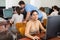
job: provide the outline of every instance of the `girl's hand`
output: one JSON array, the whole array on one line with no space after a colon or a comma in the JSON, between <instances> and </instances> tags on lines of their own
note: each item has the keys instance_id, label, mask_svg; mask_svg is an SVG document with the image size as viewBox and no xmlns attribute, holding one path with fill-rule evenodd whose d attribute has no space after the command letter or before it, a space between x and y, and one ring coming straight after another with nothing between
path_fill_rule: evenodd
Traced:
<instances>
[{"instance_id":1,"label":"girl's hand","mask_svg":"<svg viewBox=\"0 0 60 40\"><path fill-rule=\"evenodd\" d=\"M35 37L34 35L33 40L38 40L40 38L36 36Z\"/></svg>"}]
</instances>

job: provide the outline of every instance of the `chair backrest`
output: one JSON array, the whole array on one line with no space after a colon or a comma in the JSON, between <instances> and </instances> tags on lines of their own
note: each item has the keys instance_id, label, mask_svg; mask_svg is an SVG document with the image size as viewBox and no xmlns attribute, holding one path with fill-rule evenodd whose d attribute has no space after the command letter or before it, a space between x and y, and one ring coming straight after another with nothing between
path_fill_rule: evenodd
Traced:
<instances>
[{"instance_id":1,"label":"chair backrest","mask_svg":"<svg viewBox=\"0 0 60 40\"><path fill-rule=\"evenodd\" d=\"M44 19L43 21L43 25L46 26L47 22L47 19Z\"/></svg>"},{"instance_id":2,"label":"chair backrest","mask_svg":"<svg viewBox=\"0 0 60 40\"><path fill-rule=\"evenodd\" d=\"M26 24L24 23L16 23L16 27L19 33L23 36L25 35L25 30Z\"/></svg>"}]
</instances>

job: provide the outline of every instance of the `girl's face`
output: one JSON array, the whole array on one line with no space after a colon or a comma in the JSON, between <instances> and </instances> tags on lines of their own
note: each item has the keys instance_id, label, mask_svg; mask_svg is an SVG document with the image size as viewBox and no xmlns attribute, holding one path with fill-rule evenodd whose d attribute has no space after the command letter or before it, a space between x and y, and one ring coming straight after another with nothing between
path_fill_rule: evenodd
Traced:
<instances>
[{"instance_id":1,"label":"girl's face","mask_svg":"<svg viewBox=\"0 0 60 40\"><path fill-rule=\"evenodd\" d=\"M20 5L22 9L23 8L25 7L25 4L22 4Z\"/></svg>"},{"instance_id":2,"label":"girl's face","mask_svg":"<svg viewBox=\"0 0 60 40\"><path fill-rule=\"evenodd\" d=\"M33 12L32 17L33 20L37 20L38 18L38 13L37 12Z\"/></svg>"}]
</instances>

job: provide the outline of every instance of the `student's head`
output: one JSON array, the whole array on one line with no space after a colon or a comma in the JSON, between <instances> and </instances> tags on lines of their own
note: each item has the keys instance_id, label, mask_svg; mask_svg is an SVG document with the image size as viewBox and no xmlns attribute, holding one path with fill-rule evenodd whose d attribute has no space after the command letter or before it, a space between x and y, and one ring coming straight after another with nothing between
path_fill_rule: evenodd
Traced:
<instances>
[{"instance_id":1,"label":"student's head","mask_svg":"<svg viewBox=\"0 0 60 40\"><path fill-rule=\"evenodd\" d=\"M16 8L16 12L17 12L19 16L20 14L23 9L17 6Z\"/></svg>"},{"instance_id":2,"label":"student's head","mask_svg":"<svg viewBox=\"0 0 60 40\"><path fill-rule=\"evenodd\" d=\"M55 10L59 11L59 7L57 6L53 6L52 9Z\"/></svg>"},{"instance_id":3,"label":"student's head","mask_svg":"<svg viewBox=\"0 0 60 40\"><path fill-rule=\"evenodd\" d=\"M25 6L25 2L23 1L19 1L18 5L19 4L23 9Z\"/></svg>"},{"instance_id":4,"label":"student's head","mask_svg":"<svg viewBox=\"0 0 60 40\"><path fill-rule=\"evenodd\" d=\"M45 8L44 7L41 7L38 9L42 11L45 12Z\"/></svg>"},{"instance_id":5,"label":"student's head","mask_svg":"<svg viewBox=\"0 0 60 40\"><path fill-rule=\"evenodd\" d=\"M31 11L31 14L30 15L33 20L37 20L38 18L38 12L35 10Z\"/></svg>"}]
</instances>

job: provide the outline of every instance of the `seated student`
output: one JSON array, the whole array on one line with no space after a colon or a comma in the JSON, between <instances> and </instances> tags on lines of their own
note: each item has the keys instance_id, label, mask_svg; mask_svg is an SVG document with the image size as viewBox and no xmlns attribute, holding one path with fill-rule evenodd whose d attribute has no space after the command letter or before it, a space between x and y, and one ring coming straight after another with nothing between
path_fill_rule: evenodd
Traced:
<instances>
[{"instance_id":1,"label":"seated student","mask_svg":"<svg viewBox=\"0 0 60 40\"><path fill-rule=\"evenodd\" d=\"M47 19L47 13L46 15L44 7L40 7L39 10L42 12L43 16L42 21L41 21L44 25L44 20L48 20ZM45 22L46 22L47 21L45 21ZM45 24L45 26L46 26L46 25Z\"/></svg>"},{"instance_id":2,"label":"seated student","mask_svg":"<svg viewBox=\"0 0 60 40\"><path fill-rule=\"evenodd\" d=\"M13 23L14 21L14 28L17 22L18 23L19 23L23 21L23 14L20 13L21 8L20 7L16 7L16 12L17 13L13 14L11 21L10 19L10 23Z\"/></svg>"},{"instance_id":3,"label":"seated student","mask_svg":"<svg viewBox=\"0 0 60 40\"><path fill-rule=\"evenodd\" d=\"M8 21L3 18L0 17L0 32L3 31L4 31L8 30L9 26L10 26ZM5 28L5 26L6 26L6 27Z\"/></svg>"},{"instance_id":4,"label":"seated student","mask_svg":"<svg viewBox=\"0 0 60 40\"><path fill-rule=\"evenodd\" d=\"M59 8L60 7L54 6L52 7L53 11L49 16L58 16Z\"/></svg>"},{"instance_id":5,"label":"seated student","mask_svg":"<svg viewBox=\"0 0 60 40\"><path fill-rule=\"evenodd\" d=\"M40 38L39 28L41 28L45 33L46 31L46 29L44 29L41 23L38 19L38 12L35 10L33 10L30 15L31 16L31 20L28 21L26 25L25 34L26 37L30 38L30 40L33 39L33 40L38 39L36 40L40 39L39 36ZM37 37L37 35L38 35L38 36Z\"/></svg>"},{"instance_id":6,"label":"seated student","mask_svg":"<svg viewBox=\"0 0 60 40\"><path fill-rule=\"evenodd\" d=\"M16 38L17 29L16 28L16 23L22 23L23 19L23 14L21 14L20 10L21 12L21 8L20 7L16 7L16 12L17 13L13 14L11 21L10 19L10 22L12 25L11 30L13 33L12 32L13 38ZM12 23L13 23L14 24L12 24Z\"/></svg>"},{"instance_id":7,"label":"seated student","mask_svg":"<svg viewBox=\"0 0 60 40\"><path fill-rule=\"evenodd\" d=\"M6 19L0 18L0 40L13 40L12 37L12 36L9 31L10 24L8 24L10 23L5 20Z\"/></svg>"}]
</instances>

